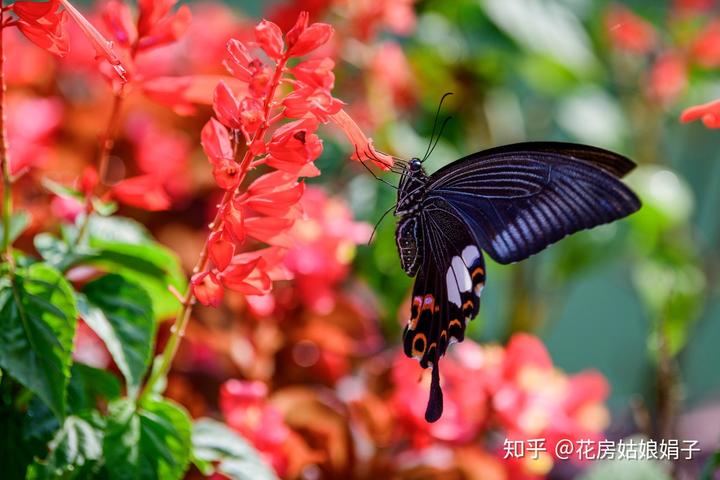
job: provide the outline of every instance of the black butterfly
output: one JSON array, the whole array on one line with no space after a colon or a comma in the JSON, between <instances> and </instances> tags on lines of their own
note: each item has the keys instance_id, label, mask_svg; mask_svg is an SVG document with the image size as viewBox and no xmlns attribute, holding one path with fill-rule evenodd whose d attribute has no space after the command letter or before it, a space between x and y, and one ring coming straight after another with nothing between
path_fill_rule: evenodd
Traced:
<instances>
[{"instance_id":1,"label":"black butterfly","mask_svg":"<svg viewBox=\"0 0 720 480\"><path fill-rule=\"evenodd\" d=\"M569 143L534 142L509 145L478 152L456 161L427 176L418 157L393 166L393 170L401 174L394 214L399 218L396 231L396 240L403 270L416 279L412 295L411 316L402 336L406 356L417 358L423 368L432 367L432 382L425 417L428 422L439 420L443 409L443 397L439 379L439 361L450 343L463 341L466 324L478 314L481 294L486 278L483 250L498 263L506 264L527 258L569 234L622 218L638 210L641 204L636 195L618 179L633 169L636 165L624 156L595 147Z\"/></svg>"}]
</instances>

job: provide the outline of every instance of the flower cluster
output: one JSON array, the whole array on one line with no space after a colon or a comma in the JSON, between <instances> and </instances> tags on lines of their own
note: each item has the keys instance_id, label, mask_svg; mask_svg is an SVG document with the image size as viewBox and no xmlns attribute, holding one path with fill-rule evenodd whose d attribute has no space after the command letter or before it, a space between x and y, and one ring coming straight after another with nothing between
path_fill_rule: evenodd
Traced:
<instances>
[{"instance_id":1,"label":"flower cluster","mask_svg":"<svg viewBox=\"0 0 720 480\"><path fill-rule=\"evenodd\" d=\"M650 63L650 67L643 80L648 97L663 104L670 104L677 100L681 93L686 89L690 68L694 66L708 68L720 65L720 25L716 21L708 22L704 21L708 8L708 3L678 1L673 5L667 21L686 22L689 16L701 27L680 38L673 44L663 43L662 37L652 24L622 5L612 5L605 16L605 26L607 35L615 49L637 58L641 58Z\"/></svg>"},{"instance_id":2,"label":"flower cluster","mask_svg":"<svg viewBox=\"0 0 720 480\"><path fill-rule=\"evenodd\" d=\"M412 372L412 362L400 354L396 359L392 373L395 389L392 399L400 417L402 429L410 435L415 448L426 447L440 441L455 445L471 444L488 427L500 428L505 438L523 440L530 438L542 438L547 440L548 452L553 452L555 443L563 438L599 438L608 422L609 415L603 404L609 392L609 388L603 376L596 372L589 371L569 376L555 368L543 344L535 337L525 334L515 334L505 348L490 345L482 347L467 340L455 348L446 362L441 376L445 393L445 408L443 416L437 423L429 424L424 421L424 403L419 401L430 382L429 375L424 373L420 383ZM532 478L536 475L542 478L552 468L554 460L548 453L536 459L529 457L506 463L506 468L512 473L511 478Z\"/></svg>"},{"instance_id":3,"label":"flower cluster","mask_svg":"<svg viewBox=\"0 0 720 480\"><path fill-rule=\"evenodd\" d=\"M295 25L284 36L278 26L269 21L262 21L254 29L254 41L230 40L226 68L241 85L235 92L224 80L215 88L213 106L216 117L209 120L202 131L202 146L212 166L216 183L225 192L207 242L207 259L192 277L193 291L198 300L205 305L218 305L226 288L248 295L262 295L269 291L272 280L286 278L287 273L280 263L290 245L288 231L301 214L299 203L305 188L299 177L317 176L320 172L313 163L322 152L322 142L316 134L319 123L327 122L330 116L340 111L342 104L330 94L334 83L333 60L323 57L305 60L292 67L287 66L290 59L310 54L326 43L332 35L332 27L322 23L308 24L308 13L301 13ZM255 178L245 190L240 188L249 172L262 164L273 169ZM247 237L268 246L260 251L240 252ZM280 83L289 83L292 87L290 94L278 96Z\"/></svg>"}]
</instances>

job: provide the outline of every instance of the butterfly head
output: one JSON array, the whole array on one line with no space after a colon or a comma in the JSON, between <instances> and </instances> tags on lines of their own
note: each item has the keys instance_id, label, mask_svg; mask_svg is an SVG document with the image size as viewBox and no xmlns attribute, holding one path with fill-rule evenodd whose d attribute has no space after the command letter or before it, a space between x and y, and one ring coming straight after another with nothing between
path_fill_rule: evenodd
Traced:
<instances>
[{"instance_id":1,"label":"butterfly head","mask_svg":"<svg viewBox=\"0 0 720 480\"><path fill-rule=\"evenodd\" d=\"M408 169L412 172L420 172L422 169L422 161L420 158L414 157L408 162Z\"/></svg>"}]
</instances>

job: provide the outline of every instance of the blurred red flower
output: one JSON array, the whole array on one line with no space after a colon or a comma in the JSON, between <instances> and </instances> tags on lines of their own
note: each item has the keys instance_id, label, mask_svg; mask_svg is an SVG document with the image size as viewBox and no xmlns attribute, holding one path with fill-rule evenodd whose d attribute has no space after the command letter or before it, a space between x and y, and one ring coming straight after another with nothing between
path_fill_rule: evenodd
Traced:
<instances>
[{"instance_id":1,"label":"blurred red flower","mask_svg":"<svg viewBox=\"0 0 720 480\"><path fill-rule=\"evenodd\" d=\"M720 100L715 100L710 102L685 109L682 113L680 119L684 123L685 123L699 119L701 119L704 125L709 128L720 128Z\"/></svg>"},{"instance_id":2,"label":"blurred red flower","mask_svg":"<svg viewBox=\"0 0 720 480\"><path fill-rule=\"evenodd\" d=\"M687 84L687 66L686 61L681 54L674 52L667 52L658 57L649 72L648 89L647 95L665 104L675 101L685 88Z\"/></svg>"},{"instance_id":3,"label":"blurred red flower","mask_svg":"<svg viewBox=\"0 0 720 480\"><path fill-rule=\"evenodd\" d=\"M613 44L616 48L638 54L643 54L647 53L656 45L657 39L657 34L652 24L635 14L627 8L621 5L616 4L611 7L608 12L605 19L605 27L608 35Z\"/></svg>"},{"instance_id":4,"label":"blurred red flower","mask_svg":"<svg viewBox=\"0 0 720 480\"><path fill-rule=\"evenodd\" d=\"M9 6L18 18L16 25L21 32L31 41L41 48L61 57L68 53L68 36L64 26L67 16L65 10L61 10L60 0L50 0L45 2L25 1L16 1Z\"/></svg>"},{"instance_id":5,"label":"blurred red flower","mask_svg":"<svg viewBox=\"0 0 720 480\"><path fill-rule=\"evenodd\" d=\"M125 179L112 186L110 191L112 196L120 202L128 205L147 210L152 211L166 210L171 206L171 201L162 185L162 181L154 175L143 175Z\"/></svg>"},{"instance_id":6,"label":"blurred red flower","mask_svg":"<svg viewBox=\"0 0 720 480\"><path fill-rule=\"evenodd\" d=\"M691 58L699 65L706 68L712 68L720 66L720 21L713 21L706 26L693 42L690 49Z\"/></svg>"}]
</instances>

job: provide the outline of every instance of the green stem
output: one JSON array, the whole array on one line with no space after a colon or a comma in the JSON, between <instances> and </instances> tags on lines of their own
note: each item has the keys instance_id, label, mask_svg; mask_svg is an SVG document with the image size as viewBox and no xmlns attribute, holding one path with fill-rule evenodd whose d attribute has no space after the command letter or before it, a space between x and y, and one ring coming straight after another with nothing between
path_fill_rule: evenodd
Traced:
<instances>
[{"instance_id":1,"label":"green stem","mask_svg":"<svg viewBox=\"0 0 720 480\"><path fill-rule=\"evenodd\" d=\"M140 402L153 392L158 382L167 376L184 334L191 315L192 309L196 301L191 285L189 285L183 299L182 306L171 328L170 337L161 355L159 364L154 367L141 395ZM269 115L271 108L271 104L288 60L287 55L278 63L273 77L270 90L265 98L264 109L266 122L256 133L253 139L263 138L270 126ZM226 191L218 209L215 218L210 225L211 233L218 230L222 225L221 213L226 205L234 198L237 191ZM209 262L208 235L198 260L192 271L193 275L206 270ZM246 150L242 159L239 163L241 168L240 177L240 185L251 165L253 157L250 151ZM235 142L236 154L239 150L237 141Z\"/></svg>"},{"instance_id":2,"label":"green stem","mask_svg":"<svg viewBox=\"0 0 720 480\"><path fill-rule=\"evenodd\" d=\"M14 272L14 263L12 255L12 246L10 240L11 219L12 211L12 181L10 171L10 161L8 151L8 146L6 122L6 103L5 99L6 91L6 85L4 73L4 63L5 59L4 50L4 28L0 28L0 168L2 172L2 184L3 188L2 205L3 224L2 247L2 251L9 266L11 274ZM2 1L0 1L0 26L3 22Z\"/></svg>"}]
</instances>

